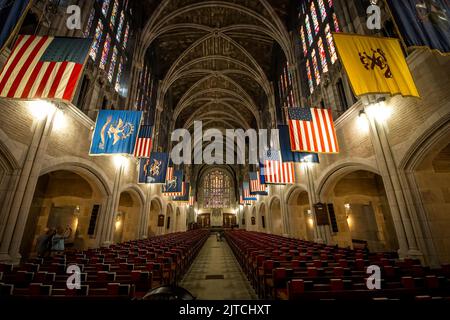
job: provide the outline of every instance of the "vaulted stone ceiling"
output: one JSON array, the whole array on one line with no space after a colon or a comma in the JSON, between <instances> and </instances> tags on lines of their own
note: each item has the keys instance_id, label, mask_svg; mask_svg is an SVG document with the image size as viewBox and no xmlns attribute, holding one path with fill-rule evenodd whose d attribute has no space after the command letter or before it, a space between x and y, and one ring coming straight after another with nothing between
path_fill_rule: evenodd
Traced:
<instances>
[{"instance_id":1,"label":"vaulted stone ceiling","mask_svg":"<svg viewBox=\"0 0 450 320\"><path fill-rule=\"evenodd\" d=\"M238 0L216 1L182 0L165 0L156 5L154 1L148 0L152 12L146 12L148 19L145 24L142 35L143 45L137 52L141 60L147 50L151 45L158 54L160 71L163 77L158 104L166 108L168 94L172 95L173 115L174 122L172 128L192 128L194 120L202 120L205 128L212 127L220 129L231 128L263 127L262 118L268 123L273 120L268 110L273 110L273 97L271 86L269 82L274 48L277 43L290 59L293 55L293 50L285 24L289 0Z\"/></svg>"}]
</instances>

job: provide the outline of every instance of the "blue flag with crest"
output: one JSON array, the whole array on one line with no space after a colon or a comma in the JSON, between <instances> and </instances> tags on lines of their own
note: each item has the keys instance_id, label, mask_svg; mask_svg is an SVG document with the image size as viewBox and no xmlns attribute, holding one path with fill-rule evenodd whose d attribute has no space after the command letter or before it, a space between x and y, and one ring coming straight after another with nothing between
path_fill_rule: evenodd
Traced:
<instances>
[{"instance_id":1,"label":"blue flag with crest","mask_svg":"<svg viewBox=\"0 0 450 320\"><path fill-rule=\"evenodd\" d=\"M409 47L420 47L425 46L439 51L443 53L450 53L450 2L447 0L388 0L389 6L406 43Z\"/></svg>"},{"instance_id":2,"label":"blue flag with crest","mask_svg":"<svg viewBox=\"0 0 450 320\"><path fill-rule=\"evenodd\" d=\"M110 110L100 110L97 119L90 150L90 155L115 154L133 154L135 147L140 124L142 117L142 111Z\"/></svg>"},{"instance_id":3,"label":"blue flag with crest","mask_svg":"<svg viewBox=\"0 0 450 320\"><path fill-rule=\"evenodd\" d=\"M141 158L139 162L139 178L138 182L142 184L165 184L166 174L169 156L168 153L152 152L150 158Z\"/></svg>"},{"instance_id":4,"label":"blue flag with crest","mask_svg":"<svg viewBox=\"0 0 450 320\"><path fill-rule=\"evenodd\" d=\"M163 186L162 193L181 193L183 189L183 183L184 183L183 179L184 175L182 170L174 170L172 177L170 177L170 179L165 181L165 185Z\"/></svg>"}]
</instances>

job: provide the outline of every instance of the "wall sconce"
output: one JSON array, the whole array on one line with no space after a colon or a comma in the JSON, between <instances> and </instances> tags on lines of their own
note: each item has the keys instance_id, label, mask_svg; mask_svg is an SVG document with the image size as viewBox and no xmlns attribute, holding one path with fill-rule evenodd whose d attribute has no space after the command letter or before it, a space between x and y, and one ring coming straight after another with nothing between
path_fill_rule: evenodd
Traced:
<instances>
[{"instance_id":1,"label":"wall sconce","mask_svg":"<svg viewBox=\"0 0 450 320\"><path fill-rule=\"evenodd\" d=\"M351 209L351 205L348 203L343 205L345 206L344 207L347 211Z\"/></svg>"},{"instance_id":2,"label":"wall sconce","mask_svg":"<svg viewBox=\"0 0 450 320\"><path fill-rule=\"evenodd\" d=\"M122 223L122 217L121 213L118 213L116 217L115 226L116 229L119 229L121 227Z\"/></svg>"}]
</instances>

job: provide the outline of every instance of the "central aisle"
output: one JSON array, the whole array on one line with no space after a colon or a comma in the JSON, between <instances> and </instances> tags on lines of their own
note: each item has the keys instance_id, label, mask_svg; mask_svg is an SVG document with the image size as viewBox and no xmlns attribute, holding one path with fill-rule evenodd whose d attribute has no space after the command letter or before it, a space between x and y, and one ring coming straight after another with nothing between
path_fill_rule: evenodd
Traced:
<instances>
[{"instance_id":1,"label":"central aisle","mask_svg":"<svg viewBox=\"0 0 450 320\"><path fill-rule=\"evenodd\" d=\"M229 246L225 240L218 242L215 235L211 235L208 239L190 268L181 282L180 286L190 291L198 300L244 300L257 299L256 294L242 271Z\"/></svg>"}]
</instances>

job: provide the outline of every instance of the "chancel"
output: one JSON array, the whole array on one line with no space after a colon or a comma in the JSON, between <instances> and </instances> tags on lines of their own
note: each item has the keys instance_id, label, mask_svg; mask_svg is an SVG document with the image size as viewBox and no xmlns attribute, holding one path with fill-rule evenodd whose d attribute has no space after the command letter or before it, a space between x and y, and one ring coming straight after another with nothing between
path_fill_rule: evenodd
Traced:
<instances>
[{"instance_id":1,"label":"chancel","mask_svg":"<svg viewBox=\"0 0 450 320\"><path fill-rule=\"evenodd\" d=\"M448 1L394 0L379 1L359 0L149 0L45 1L17 0L0 2L0 298L26 306L31 301L123 301L189 300L163 312L211 318L224 314L224 305L198 305L201 300L257 300L231 308L234 315L261 309L273 313L270 301L284 300L302 303L302 309L314 302L450 302L450 9ZM379 16L375 28L370 12Z\"/></svg>"}]
</instances>

